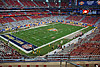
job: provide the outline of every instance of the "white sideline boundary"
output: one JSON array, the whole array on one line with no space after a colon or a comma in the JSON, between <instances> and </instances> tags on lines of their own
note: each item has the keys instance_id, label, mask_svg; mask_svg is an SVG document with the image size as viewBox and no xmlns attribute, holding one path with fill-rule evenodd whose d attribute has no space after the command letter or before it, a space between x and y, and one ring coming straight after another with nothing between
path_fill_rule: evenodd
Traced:
<instances>
[{"instance_id":1,"label":"white sideline boundary","mask_svg":"<svg viewBox=\"0 0 100 67\"><path fill-rule=\"evenodd\" d=\"M83 28L81 29L68 35L62 37L53 41L43 45L33 50L36 50L46 46L57 41L69 36L74 34L80 31L89 27L89 26L85 28Z\"/></svg>"}]
</instances>

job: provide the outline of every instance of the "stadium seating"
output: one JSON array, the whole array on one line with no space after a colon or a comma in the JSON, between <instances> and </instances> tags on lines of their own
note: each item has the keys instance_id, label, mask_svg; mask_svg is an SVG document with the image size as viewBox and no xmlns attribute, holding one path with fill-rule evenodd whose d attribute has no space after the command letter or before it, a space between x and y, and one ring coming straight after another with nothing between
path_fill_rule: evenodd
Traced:
<instances>
[{"instance_id":1,"label":"stadium seating","mask_svg":"<svg viewBox=\"0 0 100 67\"><path fill-rule=\"evenodd\" d=\"M4 4L1 0L0 2L0 6L4 6Z\"/></svg>"},{"instance_id":2,"label":"stadium seating","mask_svg":"<svg viewBox=\"0 0 100 67\"><path fill-rule=\"evenodd\" d=\"M3 15L8 15L8 13L0 13L1 17Z\"/></svg>"},{"instance_id":3,"label":"stadium seating","mask_svg":"<svg viewBox=\"0 0 100 67\"><path fill-rule=\"evenodd\" d=\"M74 17L70 15L70 16L65 19L69 20L72 20L73 18Z\"/></svg>"},{"instance_id":4,"label":"stadium seating","mask_svg":"<svg viewBox=\"0 0 100 67\"><path fill-rule=\"evenodd\" d=\"M4 19L8 22L14 22L14 20L10 18L6 18Z\"/></svg>"},{"instance_id":5,"label":"stadium seating","mask_svg":"<svg viewBox=\"0 0 100 67\"><path fill-rule=\"evenodd\" d=\"M61 6L63 7L67 7L69 5L65 2L61 2Z\"/></svg>"},{"instance_id":6,"label":"stadium seating","mask_svg":"<svg viewBox=\"0 0 100 67\"><path fill-rule=\"evenodd\" d=\"M91 17L90 20L87 21L88 24L92 24L92 22L97 18L95 17Z\"/></svg>"},{"instance_id":7,"label":"stadium seating","mask_svg":"<svg viewBox=\"0 0 100 67\"><path fill-rule=\"evenodd\" d=\"M36 67L39 67L39 65L36 65Z\"/></svg>"},{"instance_id":8,"label":"stadium seating","mask_svg":"<svg viewBox=\"0 0 100 67\"><path fill-rule=\"evenodd\" d=\"M84 17L81 16L70 16L65 19L69 20L79 21Z\"/></svg>"},{"instance_id":9,"label":"stadium seating","mask_svg":"<svg viewBox=\"0 0 100 67\"><path fill-rule=\"evenodd\" d=\"M10 1L6 0L5 2L9 5L7 6L21 6L21 4L16 0L8 0Z\"/></svg>"},{"instance_id":10,"label":"stadium seating","mask_svg":"<svg viewBox=\"0 0 100 67\"><path fill-rule=\"evenodd\" d=\"M59 2L57 2L56 4L57 8L59 6Z\"/></svg>"},{"instance_id":11,"label":"stadium seating","mask_svg":"<svg viewBox=\"0 0 100 67\"><path fill-rule=\"evenodd\" d=\"M26 16L17 16L19 17L12 17L17 20L15 21L27 20L28 20L30 19Z\"/></svg>"},{"instance_id":12,"label":"stadium seating","mask_svg":"<svg viewBox=\"0 0 100 67\"><path fill-rule=\"evenodd\" d=\"M13 12L15 13L11 13L11 14L16 16L21 15L25 15L24 12Z\"/></svg>"},{"instance_id":13,"label":"stadium seating","mask_svg":"<svg viewBox=\"0 0 100 67\"><path fill-rule=\"evenodd\" d=\"M27 7L33 7L36 6L36 4L40 7L42 6L42 7L47 7L48 5L46 2L42 2L42 1L34 1L34 3L32 1L26 0L26 1L25 0L19 0L22 3L22 5L17 0L6 0L4 1L7 4L7 6L13 6L13 7L22 7L22 5L24 6L27 6ZM6 5L2 1L0 1L0 6L3 6ZM58 3L57 3L57 6L58 6ZM34 3L36 3L35 5Z\"/></svg>"},{"instance_id":14,"label":"stadium seating","mask_svg":"<svg viewBox=\"0 0 100 67\"><path fill-rule=\"evenodd\" d=\"M93 54L98 55L99 55L99 49L95 47L93 47L99 45L99 43L93 43L95 44L91 43L86 43L84 44L76 49L75 49L71 52L71 56L75 56L82 55L82 56L89 55L95 55ZM98 51L98 52L97 53L97 51Z\"/></svg>"},{"instance_id":15,"label":"stadium seating","mask_svg":"<svg viewBox=\"0 0 100 67\"><path fill-rule=\"evenodd\" d=\"M7 66L10 67L12 67L12 65Z\"/></svg>"},{"instance_id":16,"label":"stadium seating","mask_svg":"<svg viewBox=\"0 0 100 67\"><path fill-rule=\"evenodd\" d=\"M18 65L18 67L21 67L21 65Z\"/></svg>"},{"instance_id":17,"label":"stadium seating","mask_svg":"<svg viewBox=\"0 0 100 67\"><path fill-rule=\"evenodd\" d=\"M93 20L92 24L95 24L100 18L100 17L96 18L94 19L96 20Z\"/></svg>"},{"instance_id":18,"label":"stadium seating","mask_svg":"<svg viewBox=\"0 0 100 67\"><path fill-rule=\"evenodd\" d=\"M41 6L45 7L45 4L43 2L39 1L38 0L38 4ZM45 3L46 3L46 2L45 1ZM46 5L47 7L47 4Z\"/></svg>"},{"instance_id":19,"label":"stadium seating","mask_svg":"<svg viewBox=\"0 0 100 67\"><path fill-rule=\"evenodd\" d=\"M0 41L0 55L1 57L0 58L9 59L17 59L22 58L21 54L16 51L10 47L7 45L9 44L7 44L2 41Z\"/></svg>"},{"instance_id":20,"label":"stadium seating","mask_svg":"<svg viewBox=\"0 0 100 67\"><path fill-rule=\"evenodd\" d=\"M69 17L66 18L68 20L80 21L81 20L81 22L83 22L83 23L93 24L94 25L100 19L99 17L91 17L91 16L86 16L84 19L82 19L83 17L82 16L72 16L71 14ZM82 19L82 20L81 19Z\"/></svg>"},{"instance_id":21,"label":"stadium seating","mask_svg":"<svg viewBox=\"0 0 100 67\"><path fill-rule=\"evenodd\" d=\"M98 34L93 38L92 37L91 41L100 41L100 34Z\"/></svg>"},{"instance_id":22,"label":"stadium seating","mask_svg":"<svg viewBox=\"0 0 100 67\"><path fill-rule=\"evenodd\" d=\"M50 4L53 8L54 7L57 5L53 2L50 2Z\"/></svg>"},{"instance_id":23,"label":"stadium seating","mask_svg":"<svg viewBox=\"0 0 100 67\"><path fill-rule=\"evenodd\" d=\"M75 16L74 19L74 21L79 21L84 17L80 16Z\"/></svg>"},{"instance_id":24,"label":"stadium seating","mask_svg":"<svg viewBox=\"0 0 100 67\"><path fill-rule=\"evenodd\" d=\"M91 17L92 16L86 16L81 22L87 23Z\"/></svg>"},{"instance_id":25,"label":"stadium seating","mask_svg":"<svg viewBox=\"0 0 100 67\"><path fill-rule=\"evenodd\" d=\"M99 27L100 29L100 23L98 23L97 27Z\"/></svg>"},{"instance_id":26,"label":"stadium seating","mask_svg":"<svg viewBox=\"0 0 100 67\"><path fill-rule=\"evenodd\" d=\"M25 6L29 6L31 5L26 2L28 1L21 1L21 3Z\"/></svg>"},{"instance_id":27,"label":"stadium seating","mask_svg":"<svg viewBox=\"0 0 100 67\"><path fill-rule=\"evenodd\" d=\"M32 1L26 0L20 0L20 1L24 6L28 6L28 7L32 6L36 6Z\"/></svg>"},{"instance_id":28,"label":"stadium seating","mask_svg":"<svg viewBox=\"0 0 100 67\"><path fill-rule=\"evenodd\" d=\"M29 6L36 6L33 2L29 1L27 2L31 5Z\"/></svg>"},{"instance_id":29,"label":"stadium seating","mask_svg":"<svg viewBox=\"0 0 100 67\"><path fill-rule=\"evenodd\" d=\"M4 23L14 22L14 20L10 18L0 18L0 22L1 21L0 23Z\"/></svg>"},{"instance_id":30,"label":"stadium seating","mask_svg":"<svg viewBox=\"0 0 100 67\"><path fill-rule=\"evenodd\" d=\"M0 23L3 23L1 24L8 22L2 18L0 18Z\"/></svg>"},{"instance_id":31,"label":"stadium seating","mask_svg":"<svg viewBox=\"0 0 100 67\"><path fill-rule=\"evenodd\" d=\"M47 2L44 2L44 4L47 8L48 6Z\"/></svg>"},{"instance_id":32,"label":"stadium seating","mask_svg":"<svg viewBox=\"0 0 100 67\"><path fill-rule=\"evenodd\" d=\"M95 24L99 19L99 17L95 17L87 16L80 22L82 22L90 24Z\"/></svg>"},{"instance_id":33,"label":"stadium seating","mask_svg":"<svg viewBox=\"0 0 100 67\"><path fill-rule=\"evenodd\" d=\"M30 67L30 65L27 65L27 67Z\"/></svg>"},{"instance_id":34,"label":"stadium seating","mask_svg":"<svg viewBox=\"0 0 100 67\"><path fill-rule=\"evenodd\" d=\"M38 1L34 1L40 8L41 4L38 3ZM40 2L41 3L41 2ZM43 4L42 5L43 5Z\"/></svg>"}]
</instances>

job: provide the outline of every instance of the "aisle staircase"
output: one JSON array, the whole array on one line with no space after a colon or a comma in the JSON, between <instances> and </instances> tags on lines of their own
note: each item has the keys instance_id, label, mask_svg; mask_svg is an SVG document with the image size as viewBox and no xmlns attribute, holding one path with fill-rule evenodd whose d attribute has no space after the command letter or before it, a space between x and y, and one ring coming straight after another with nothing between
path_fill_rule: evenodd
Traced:
<instances>
[{"instance_id":1,"label":"aisle staircase","mask_svg":"<svg viewBox=\"0 0 100 67\"><path fill-rule=\"evenodd\" d=\"M39 7L34 1L30 1L32 2L38 7Z\"/></svg>"},{"instance_id":2,"label":"aisle staircase","mask_svg":"<svg viewBox=\"0 0 100 67\"><path fill-rule=\"evenodd\" d=\"M13 19L16 23L16 18L15 20L12 16L11 19Z\"/></svg>"},{"instance_id":3,"label":"aisle staircase","mask_svg":"<svg viewBox=\"0 0 100 67\"><path fill-rule=\"evenodd\" d=\"M22 5L20 6L25 6L19 1L18 2Z\"/></svg>"},{"instance_id":4,"label":"aisle staircase","mask_svg":"<svg viewBox=\"0 0 100 67\"><path fill-rule=\"evenodd\" d=\"M78 22L80 22L87 16L85 16Z\"/></svg>"},{"instance_id":5,"label":"aisle staircase","mask_svg":"<svg viewBox=\"0 0 100 67\"><path fill-rule=\"evenodd\" d=\"M100 23L100 19L94 24L97 25Z\"/></svg>"},{"instance_id":6,"label":"aisle staircase","mask_svg":"<svg viewBox=\"0 0 100 67\"><path fill-rule=\"evenodd\" d=\"M1 1L7 6L9 5L5 2L4 1L4 0Z\"/></svg>"},{"instance_id":7,"label":"aisle staircase","mask_svg":"<svg viewBox=\"0 0 100 67\"><path fill-rule=\"evenodd\" d=\"M47 2L48 6L50 7L51 6L49 2Z\"/></svg>"}]
</instances>

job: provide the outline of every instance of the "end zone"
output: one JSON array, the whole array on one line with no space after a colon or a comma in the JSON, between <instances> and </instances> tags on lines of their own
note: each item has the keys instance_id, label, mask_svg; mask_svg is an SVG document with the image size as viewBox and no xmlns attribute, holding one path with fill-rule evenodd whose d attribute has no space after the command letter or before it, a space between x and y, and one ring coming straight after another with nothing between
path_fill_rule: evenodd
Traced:
<instances>
[{"instance_id":1,"label":"end zone","mask_svg":"<svg viewBox=\"0 0 100 67\"><path fill-rule=\"evenodd\" d=\"M0 37L6 41L7 41L13 45L21 50L26 53L28 53L32 52L33 48L37 48L37 46L31 44L25 41L14 36L10 34L5 34L7 35L0 35Z\"/></svg>"}]
</instances>

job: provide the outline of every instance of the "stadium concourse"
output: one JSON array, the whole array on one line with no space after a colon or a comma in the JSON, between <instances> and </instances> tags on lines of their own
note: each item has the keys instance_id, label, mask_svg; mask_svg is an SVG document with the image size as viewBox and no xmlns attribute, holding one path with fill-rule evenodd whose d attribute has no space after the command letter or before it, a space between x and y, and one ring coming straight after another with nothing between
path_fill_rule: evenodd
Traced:
<instances>
[{"instance_id":1,"label":"stadium concourse","mask_svg":"<svg viewBox=\"0 0 100 67\"><path fill-rule=\"evenodd\" d=\"M0 0L0 67L100 67L100 1L98 0Z\"/></svg>"}]
</instances>

